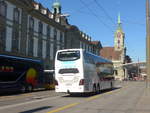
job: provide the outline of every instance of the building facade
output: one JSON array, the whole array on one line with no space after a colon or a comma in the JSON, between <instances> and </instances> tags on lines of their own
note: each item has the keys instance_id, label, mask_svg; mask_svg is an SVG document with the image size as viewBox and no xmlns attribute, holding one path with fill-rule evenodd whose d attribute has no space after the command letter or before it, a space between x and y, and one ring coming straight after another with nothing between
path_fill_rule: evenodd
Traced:
<instances>
[{"instance_id":1,"label":"building facade","mask_svg":"<svg viewBox=\"0 0 150 113\"><path fill-rule=\"evenodd\" d=\"M51 68L53 67L55 52L59 49L63 49L65 46L64 41L65 43L65 28L53 19L52 13L47 9L45 9L42 5L35 2L31 0L1 0L0 3L0 52L4 54L10 54L10 55L26 57L38 59L42 59L44 62L44 66L46 69Z\"/></svg>"},{"instance_id":2,"label":"building facade","mask_svg":"<svg viewBox=\"0 0 150 113\"><path fill-rule=\"evenodd\" d=\"M15 56L26 57L36 59L40 59L44 61L44 68L47 69L54 69L54 60L56 51L60 49L70 48L69 43L73 44L72 43L67 41L70 39L68 38L72 38L72 35L69 35L71 31L70 30L68 26L71 26L68 22L66 17L62 15L61 10L61 5L59 2L55 2L52 6L53 8L53 12L52 12L47 8L43 8L42 4L38 3L33 0L0 0L0 54L6 54ZM97 53L100 46L101 45L95 45L91 43L89 43L89 39L85 39L86 44L87 48L91 48L93 52ZM72 40L76 40L78 37L80 33L79 33L73 38L76 38ZM74 41L73 45L74 45L78 44ZM80 44L83 40L80 38ZM80 46L76 46L78 48L82 47L79 45ZM71 47L71 48L75 48L75 46ZM76 31L77 30L73 31L75 33ZM87 45L89 44L90 46ZM93 46L93 51L92 49Z\"/></svg>"},{"instance_id":3,"label":"building facade","mask_svg":"<svg viewBox=\"0 0 150 113\"><path fill-rule=\"evenodd\" d=\"M80 48L85 49L85 50L97 55L99 55L99 52L102 48L101 42L99 41L93 41L92 42L91 37L84 33L79 30L76 26L71 26L71 25L67 28L66 39L66 48Z\"/></svg>"},{"instance_id":4,"label":"building facade","mask_svg":"<svg viewBox=\"0 0 150 113\"><path fill-rule=\"evenodd\" d=\"M115 69L114 73L115 79L120 80L122 80L126 78L127 74L127 70L125 68L124 69L122 65L125 63L126 49L124 41L125 37L125 34L122 29L122 25L120 19L120 14L118 17L118 24L117 29L114 36L114 47L104 47L100 52L101 56L108 59L112 61Z\"/></svg>"}]
</instances>

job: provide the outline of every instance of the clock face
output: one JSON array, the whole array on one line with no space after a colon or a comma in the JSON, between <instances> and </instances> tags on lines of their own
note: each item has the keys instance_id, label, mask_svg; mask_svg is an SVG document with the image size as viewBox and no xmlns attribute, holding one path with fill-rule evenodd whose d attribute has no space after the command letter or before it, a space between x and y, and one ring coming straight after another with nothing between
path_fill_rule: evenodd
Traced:
<instances>
[{"instance_id":1,"label":"clock face","mask_svg":"<svg viewBox=\"0 0 150 113\"><path fill-rule=\"evenodd\" d=\"M118 32L117 35L118 38L121 38L121 34L122 36L121 32Z\"/></svg>"}]
</instances>

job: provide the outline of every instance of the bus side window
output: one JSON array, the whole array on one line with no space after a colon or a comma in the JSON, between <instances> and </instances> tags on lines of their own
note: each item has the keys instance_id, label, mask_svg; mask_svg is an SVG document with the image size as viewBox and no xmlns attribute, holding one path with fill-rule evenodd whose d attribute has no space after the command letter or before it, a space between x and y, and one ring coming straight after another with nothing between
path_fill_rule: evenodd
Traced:
<instances>
[{"instance_id":1,"label":"bus side window","mask_svg":"<svg viewBox=\"0 0 150 113\"><path fill-rule=\"evenodd\" d=\"M89 60L87 55L85 53L84 55L84 59L85 63L89 63Z\"/></svg>"},{"instance_id":2,"label":"bus side window","mask_svg":"<svg viewBox=\"0 0 150 113\"><path fill-rule=\"evenodd\" d=\"M93 61L92 56L89 56L89 60L91 64L95 64L94 59Z\"/></svg>"}]
</instances>

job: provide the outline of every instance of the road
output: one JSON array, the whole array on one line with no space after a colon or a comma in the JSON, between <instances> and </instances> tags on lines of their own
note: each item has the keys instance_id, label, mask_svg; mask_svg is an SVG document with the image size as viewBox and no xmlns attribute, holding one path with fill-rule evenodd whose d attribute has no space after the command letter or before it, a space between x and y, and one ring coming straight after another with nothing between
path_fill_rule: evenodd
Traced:
<instances>
[{"instance_id":1,"label":"road","mask_svg":"<svg viewBox=\"0 0 150 113\"><path fill-rule=\"evenodd\" d=\"M116 89L112 90L104 91L99 94L93 95L75 95L71 96L66 94L60 94L53 92L55 91L37 92L24 94L20 95L8 96L4 96L0 97L0 113L150 113L150 107L146 105L142 105L141 102L143 102L143 95L150 95L149 91L146 90L146 86L144 82L125 82L121 84L122 87L114 88ZM150 100L147 100L148 103Z\"/></svg>"}]
</instances>

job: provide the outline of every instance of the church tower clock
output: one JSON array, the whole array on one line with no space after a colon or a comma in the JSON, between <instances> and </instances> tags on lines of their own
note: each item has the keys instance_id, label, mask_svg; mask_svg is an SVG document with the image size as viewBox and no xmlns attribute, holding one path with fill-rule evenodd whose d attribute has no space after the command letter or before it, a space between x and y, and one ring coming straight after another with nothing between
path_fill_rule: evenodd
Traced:
<instances>
[{"instance_id":1,"label":"church tower clock","mask_svg":"<svg viewBox=\"0 0 150 113\"><path fill-rule=\"evenodd\" d=\"M125 35L122 29L122 23L121 25L120 15L118 15L118 24L117 29L115 33L114 44L115 51L120 51L124 50L125 47L124 42Z\"/></svg>"}]
</instances>

